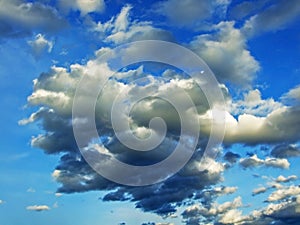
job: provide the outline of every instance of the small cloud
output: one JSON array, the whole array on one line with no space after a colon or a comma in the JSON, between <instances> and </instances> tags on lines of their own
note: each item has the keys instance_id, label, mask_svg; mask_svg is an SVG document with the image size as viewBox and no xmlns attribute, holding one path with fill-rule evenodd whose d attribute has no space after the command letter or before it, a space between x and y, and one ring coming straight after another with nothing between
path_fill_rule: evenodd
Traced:
<instances>
[{"instance_id":1,"label":"small cloud","mask_svg":"<svg viewBox=\"0 0 300 225\"><path fill-rule=\"evenodd\" d=\"M59 207L58 202L56 202L53 204L53 208L58 208Z\"/></svg>"},{"instance_id":2,"label":"small cloud","mask_svg":"<svg viewBox=\"0 0 300 225\"><path fill-rule=\"evenodd\" d=\"M56 198L57 197L60 197L64 194L60 193L55 193Z\"/></svg>"},{"instance_id":3,"label":"small cloud","mask_svg":"<svg viewBox=\"0 0 300 225\"><path fill-rule=\"evenodd\" d=\"M281 175L277 177L276 182L281 183L286 183L293 180L297 180L298 179L297 176L293 175L286 177L285 177Z\"/></svg>"},{"instance_id":4,"label":"small cloud","mask_svg":"<svg viewBox=\"0 0 300 225\"><path fill-rule=\"evenodd\" d=\"M0 200L0 205L6 203L2 200Z\"/></svg>"},{"instance_id":5,"label":"small cloud","mask_svg":"<svg viewBox=\"0 0 300 225\"><path fill-rule=\"evenodd\" d=\"M37 212L50 210L50 207L46 205L32 205L34 206L30 206L26 207L27 210L32 211L37 211Z\"/></svg>"},{"instance_id":6,"label":"small cloud","mask_svg":"<svg viewBox=\"0 0 300 225\"><path fill-rule=\"evenodd\" d=\"M268 190L266 187L260 187L258 188L253 190L252 192L252 196L253 196L264 193Z\"/></svg>"},{"instance_id":7,"label":"small cloud","mask_svg":"<svg viewBox=\"0 0 300 225\"><path fill-rule=\"evenodd\" d=\"M32 188L28 188L27 191L27 192L31 193L35 193L36 191L36 190Z\"/></svg>"},{"instance_id":8,"label":"small cloud","mask_svg":"<svg viewBox=\"0 0 300 225\"><path fill-rule=\"evenodd\" d=\"M38 34L34 37L36 38L32 41L28 41L28 45L31 46L32 50L32 52L33 56L37 59L43 54L46 52L50 53L52 51L54 43L53 42L48 40L42 34Z\"/></svg>"}]
</instances>

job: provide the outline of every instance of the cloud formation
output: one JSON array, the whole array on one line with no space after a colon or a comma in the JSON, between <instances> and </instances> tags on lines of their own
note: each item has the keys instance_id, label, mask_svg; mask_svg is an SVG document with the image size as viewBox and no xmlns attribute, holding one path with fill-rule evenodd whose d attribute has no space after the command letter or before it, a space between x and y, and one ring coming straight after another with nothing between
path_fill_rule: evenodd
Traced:
<instances>
[{"instance_id":1,"label":"cloud formation","mask_svg":"<svg viewBox=\"0 0 300 225\"><path fill-rule=\"evenodd\" d=\"M194 0L183 0L179 2L175 0L168 0L160 2L155 6L157 13L164 15L173 26L181 26L194 27L194 28L198 26L203 27L211 20L213 15L221 17L225 15L227 7L230 2L226 0L222 1L212 0L213 1L204 0L200 1Z\"/></svg>"},{"instance_id":2,"label":"cloud formation","mask_svg":"<svg viewBox=\"0 0 300 225\"><path fill-rule=\"evenodd\" d=\"M33 205L31 206L27 206L26 209L30 211L36 211L38 212L51 210L49 209L51 208L46 205Z\"/></svg>"},{"instance_id":3,"label":"cloud formation","mask_svg":"<svg viewBox=\"0 0 300 225\"><path fill-rule=\"evenodd\" d=\"M38 34L35 36L35 40L31 41L28 41L29 47L30 45L32 49L32 53L37 60L42 54L46 52L50 53L52 50L54 43L53 41L50 41L45 38L44 35L40 34Z\"/></svg>"},{"instance_id":4,"label":"cloud formation","mask_svg":"<svg viewBox=\"0 0 300 225\"><path fill-rule=\"evenodd\" d=\"M94 12L103 12L105 8L105 4L104 0L63 0L59 0L59 6L65 10L79 10L82 16L84 16L89 13Z\"/></svg>"},{"instance_id":5,"label":"cloud formation","mask_svg":"<svg viewBox=\"0 0 300 225\"><path fill-rule=\"evenodd\" d=\"M243 28L243 32L248 36L258 35L263 32L270 31L274 31L278 30L283 29L290 23L300 16L300 8L298 0L283 1L285 0L280 0L272 2L267 9L253 16L248 20L246 22Z\"/></svg>"},{"instance_id":6,"label":"cloud formation","mask_svg":"<svg viewBox=\"0 0 300 225\"><path fill-rule=\"evenodd\" d=\"M38 2L25 2L21 0L13 0L9 1L5 0L0 0L0 37L7 38L18 37L22 36L29 35L35 30L40 30L45 32L54 31L58 30L66 26L66 21L61 17L56 9L50 6L44 5Z\"/></svg>"}]
</instances>

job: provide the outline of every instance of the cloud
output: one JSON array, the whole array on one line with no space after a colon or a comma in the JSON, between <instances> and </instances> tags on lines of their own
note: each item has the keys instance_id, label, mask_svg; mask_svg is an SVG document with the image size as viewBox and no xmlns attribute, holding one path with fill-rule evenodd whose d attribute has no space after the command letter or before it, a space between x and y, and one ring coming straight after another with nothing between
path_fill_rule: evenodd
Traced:
<instances>
[{"instance_id":1,"label":"cloud","mask_svg":"<svg viewBox=\"0 0 300 225\"><path fill-rule=\"evenodd\" d=\"M289 24L300 16L300 10L299 1L295 0L286 1L282 0L272 2L269 7L260 13L253 16L244 24L243 31L247 36L251 36L261 34L262 32L275 31L286 28Z\"/></svg>"},{"instance_id":2,"label":"cloud","mask_svg":"<svg viewBox=\"0 0 300 225\"><path fill-rule=\"evenodd\" d=\"M0 205L5 203L4 202L3 200L0 200Z\"/></svg>"},{"instance_id":3,"label":"cloud","mask_svg":"<svg viewBox=\"0 0 300 225\"><path fill-rule=\"evenodd\" d=\"M130 11L133 7L130 5L125 5L122 9L118 16L115 18L113 17L108 21L104 23L98 22L99 23L90 22L91 30L99 34L101 39L104 39L104 42L120 44L133 41L144 40L160 40L173 41L173 36L169 32L159 28L154 27L151 22L145 21L146 22L131 21L130 15Z\"/></svg>"},{"instance_id":4,"label":"cloud","mask_svg":"<svg viewBox=\"0 0 300 225\"><path fill-rule=\"evenodd\" d=\"M217 31L210 34L205 34L197 36L194 39L188 46L199 55L209 66L221 83L228 82L244 87L248 87L256 76L256 75L260 68L259 64L247 49L246 40L240 30L234 28L234 22L221 22L217 25L213 26L214 30Z\"/></svg>"},{"instance_id":5,"label":"cloud","mask_svg":"<svg viewBox=\"0 0 300 225\"><path fill-rule=\"evenodd\" d=\"M25 208L30 211L36 211L38 212L43 211L47 211L51 209L46 205L32 205L34 206L29 206Z\"/></svg>"},{"instance_id":6,"label":"cloud","mask_svg":"<svg viewBox=\"0 0 300 225\"><path fill-rule=\"evenodd\" d=\"M28 35L30 35L34 30L38 30L46 32L55 31L63 28L66 26L66 22L63 18L59 16L58 12L53 7L44 5L38 2L24 2L20 0L10 0L12 1L0 0L0 37L6 38L17 37Z\"/></svg>"},{"instance_id":7,"label":"cloud","mask_svg":"<svg viewBox=\"0 0 300 225\"><path fill-rule=\"evenodd\" d=\"M36 191L36 190L32 188L28 188L27 191L27 192L31 193L35 193Z\"/></svg>"},{"instance_id":8,"label":"cloud","mask_svg":"<svg viewBox=\"0 0 300 225\"><path fill-rule=\"evenodd\" d=\"M264 166L277 168L288 169L290 165L290 163L285 159L269 158L269 157L264 160L257 157L258 156L254 154L254 155L248 158L243 158L239 161L241 166L245 168L248 168L260 166Z\"/></svg>"},{"instance_id":9,"label":"cloud","mask_svg":"<svg viewBox=\"0 0 300 225\"><path fill-rule=\"evenodd\" d=\"M243 206L241 197L237 197L232 201L225 202L221 204L214 203L206 207L202 205L196 204L188 207L183 211L182 216L186 224L201 224L201 222L206 224L210 222L214 222L216 218L218 220L216 221L226 224L230 224L238 222L242 219L241 212L236 210L236 209L241 207ZM235 216L232 215L234 214Z\"/></svg>"},{"instance_id":10,"label":"cloud","mask_svg":"<svg viewBox=\"0 0 300 225\"><path fill-rule=\"evenodd\" d=\"M84 65L72 64L69 69L54 67L47 73L41 74L39 78L34 81L34 91L28 98L28 104L40 107L38 111L32 114L28 119L22 120L19 124L25 124L38 121L45 132L32 138L31 145L42 149L48 154L62 154L60 161L53 173L53 178L62 185L58 190L59 193L67 193L82 192L94 190L104 190L108 193L103 197L103 201L131 201L135 203L137 208L163 215L168 215L175 212L177 208L185 201L190 201L201 198L203 189L220 182L225 168L223 164L208 157L201 161L201 157L207 141L207 136L202 136L193 159L178 173L163 183L145 187L127 187L109 181L98 175L86 162L79 152L73 133L72 125L72 104L77 82L84 76L89 76L90 82L95 83L95 79L101 74L112 73L107 63L99 60L98 51L94 59L90 60ZM116 96L137 96L142 90L150 90L150 93L171 93L177 99L183 98L180 88L185 90L198 107L200 113L208 109L207 103L202 102L203 94L191 79L182 77L178 74L175 78L167 77L162 81L149 74L147 81L144 85L140 85L116 79L109 80L102 92L96 105L97 123L102 142L86 146L101 153L106 157L116 157L121 161L136 165L147 165L160 161L169 155L177 145L180 132L180 123L176 113L169 103L155 98L146 99L136 104L131 113L130 119L137 135L143 135L148 132L149 121L156 116L161 116L165 121L169 129L165 140L155 149L144 154L132 151L120 143L112 132L110 120L112 104ZM119 78L127 77L128 81L136 76L143 75L144 71L139 68L131 70L130 77L127 71L117 73ZM216 195L233 192L237 189L225 187L215 191ZM90 94L87 92L80 108L85 109L85 103L91 100ZM190 118L197 116L197 111L186 110ZM83 118L73 121L75 123L86 123ZM191 119L189 127L191 129L197 124ZM125 91L129 95L119 95ZM179 104L186 104L183 100Z\"/></svg>"},{"instance_id":11,"label":"cloud","mask_svg":"<svg viewBox=\"0 0 300 225\"><path fill-rule=\"evenodd\" d=\"M89 13L96 12L100 13L104 11L105 7L105 3L104 0L59 0L59 6L65 10L79 10L82 16L84 16Z\"/></svg>"},{"instance_id":12,"label":"cloud","mask_svg":"<svg viewBox=\"0 0 300 225\"><path fill-rule=\"evenodd\" d=\"M233 163L237 162L238 159L242 157L240 155L229 151L230 152L226 152L225 156L224 154L224 158L227 162L231 163Z\"/></svg>"},{"instance_id":13,"label":"cloud","mask_svg":"<svg viewBox=\"0 0 300 225\"><path fill-rule=\"evenodd\" d=\"M221 1L213 0L214 1L204 0L200 1L196 0L183 0L179 2L175 0L165 0L167 1L162 1L155 5L156 12L164 16L169 20L169 24L175 26L179 26L196 27L200 25L204 25L206 23L211 20L213 15L220 17L224 16L226 12L227 7L230 1L225 0Z\"/></svg>"},{"instance_id":14,"label":"cloud","mask_svg":"<svg viewBox=\"0 0 300 225\"><path fill-rule=\"evenodd\" d=\"M268 2L270 2L270 0L257 0L255 1L244 1L235 5L232 6L228 13L230 18L236 20L241 20L245 18L246 17L252 16L263 9Z\"/></svg>"},{"instance_id":15,"label":"cloud","mask_svg":"<svg viewBox=\"0 0 300 225\"><path fill-rule=\"evenodd\" d=\"M299 104L300 98L300 87L299 85L295 87L290 90L285 94L281 97L282 101L289 103L294 103Z\"/></svg>"},{"instance_id":16,"label":"cloud","mask_svg":"<svg viewBox=\"0 0 300 225\"><path fill-rule=\"evenodd\" d=\"M280 158L285 158L296 157L300 156L300 149L299 151L298 147L291 145L282 144L277 146L272 149L271 154L273 157Z\"/></svg>"},{"instance_id":17,"label":"cloud","mask_svg":"<svg viewBox=\"0 0 300 225\"><path fill-rule=\"evenodd\" d=\"M33 57L34 56L37 60L43 53L47 52L50 53L52 50L54 43L53 41L50 41L45 38L44 35L40 34L38 34L35 36L35 40L31 41L28 41L29 46L31 46L32 50Z\"/></svg>"},{"instance_id":18,"label":"cloud","mask_svg":"<svg viewBox=\"0 0 300 225\"><path fill-rule=\"evenodd\" d=\"M297 176L293 175L286 177L285 177L281 175L276 178L276 182L283 183L289 182L295 180L299 179L298 178Z\"/></svg>"},{"instance_id":19,"label":"cloud","mask_svg":"<svg viewBox=\"0 0 300 225\"><path fill-rule=\"evenodd\" d=\"M284 187L275 191L269 195L268 199L267 200L268 202L272 202L281 200L286 199L286 198L295 196L300 194L300 187L298 186L290 186L288 187Z\"/></svg>"},{"instance_id":20,"label":"cloud","mask_svg":"<svg viewBox=\"0 0 300 225\"><path fill-rule=\"evenodd\" d=\"M253 196L263 193L264 193L269 189L265 187L260 187L258 188L253 190L252 193Z\"/></svg>"},{"instance_id":21,"label":"cloud","mask_svg":"<svg viewBox=\"0 0 300 225\"><path fill-rule=\"evenodd\" d=\"M283 105L283 104L274 100L273 98L266 99L262 99L261 94L261 92L257 89L253 90L251 90L244 94L243 99L244 100L238 100L231 103L230 108L230 112L234 115L248 114L263 117L261 116L266 116L272 112L284 106Z\"/></svg>"}]
</instances>

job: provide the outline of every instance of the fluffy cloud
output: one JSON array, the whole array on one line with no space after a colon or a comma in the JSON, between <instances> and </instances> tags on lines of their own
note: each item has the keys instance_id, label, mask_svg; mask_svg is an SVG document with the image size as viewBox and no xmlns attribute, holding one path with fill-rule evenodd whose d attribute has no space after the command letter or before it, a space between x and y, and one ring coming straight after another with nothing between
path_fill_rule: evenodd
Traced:
<instances>
[{"instance_id":1,"label":"fluffy cloud","mask_svg":"<svg viewBox=\"0 0 300 225\"><path fill-rule=\"evenodd\" d=\"M297 87L293 88L287 92L287 93L282 96L282 100L285 101L291 101L289 100L296 101L298 104L300 100L300 86L295 86Z\"/></svg>"},{"instance_id":2,"label":"fluffy cloud","mask_svg":"<svg viewBox=\"0 0 300 225\"><path fill-rule=\"evenodd\" d=\"M3 200L0 200L0 205L5 203L4 202Z\"/></svg>"},{"instance_id":3,"label":"fluffy cloud","mask_svg":"<svg viewBox=\"0 0 300 225\"><path fill-rule=\"evenodd\" d=\"M50 207L46 205L32 205L34 206L30 206L26 207L27 210L32 211L38 211L38 212L42 211L46 211L50 210Z\"/></svg>"},{"instance_id":4,"label":"fluffy cloud","mask_svg":"<svg viewBox=\"0 0 300 225\"><path fill-rule=\"evenodd\" d=\"M232 223L239 222L243 218L238 210L235 209L242 207L242 202L241 197L237 197L231 202L225 202L221 204L214 203L206 207L199 205L198 204L187 207L182 214L184 220L185 220L186 224L192 224L207 223L215 221L216 216L217 217L219 222L226 224L230 224ZM233 216L235 213L235 217Z\"/></svg>"},{"instance_id":5,"label":"fluffy cloud","mask_svg":"<svg viewBox=\"0 0 300 225\"><path fill-rule=\"evenodd\" d=\"M298 176L293 175L286 177L285 177L281 175L276 178L276 182L283 183L289 182L295 180L299 179L296 177Z\"/></svg>"},{"instance_id":6,"label":"fluffy cloud","mask_svg":"<svg viewBox=\"0 0 300 225\"><path fill-rule=\"evenodd\" d=\"M31 41L28 41L28 44L31 46L34 57L38 59L44 52L46 52L50 53L52 50L54 43L53 41L50 41L45 38L44 35L40 34L38 34L35 36L35 40Z\"/></svg>"},{"instance_id":7,"label":"fluffy cloud","mask_svg":"<svg viewBox=\"0 0 300 225\"><path fill-rule=\"evenodd\" d=\"M147 211L155 212L160 215L167 215L175 212L177 207L187 201L192 201L203 197L203 189L221 181L225 168L223 164L208 157L201 161L203 150L207 142L207 133L203 135L197 147L197 151L192 161L178 173L163 183L145 187L127 187L109 181L100 176L91 168L80 154L72 130L72 104L77 83L84 76L90 78L88 82L95 83L95 79L99 79L99 74L112 73L106 62L101 61L97 52L96 58L88 61L86 65L71 65L69 70L57 67L53 67L48 73L44 73L34 81L34 91L28 98L29 104L42 107L27 119L20 121L20 125L38 121L46 132L33 138L31 144L36 147L41 148L48 154L62 153L59 164L53 174L53 178L63 185L58 189L58 193L70 193L94 190L105 190L109 192L103 197L103 201L130 201L135 202L137 208ZM174 78L155 79L155 76L148 75L143 86L136 83L126 82L116 79L109 80L98 99L96 106L96 123L101 136L102 143L86 146L100 153L107 158L114 156L118 159L129 164L140 165L153 164L167 157L177 145L180 132L180 122L175 110L167 102L154 98L149 98L137 103L132 110L130 119L135 133L141 137L147 135L149 121L156 116L160 116L165 120L168 130L165 140L155 149L144 154L133 151L122 145L114 135L111 126L111 108L116 96L125 97L138 96L141 92L146 90L150 93L172 94L175 99L183 99L182 92L177 90L183 89L198 106L195 112L188 110L184 112L192 119L207 110L207 102L202 102L203 94L197 85L189 78L180 78L180 74ZM132 79L145 73L140 67L134 72L119 72L116 77ZM214 190L215 195L235 192L236 188L229 188L225 187ZM91 100L89 89L81 96L84 100L80 108L85 110L85 103ZM187 121L190 129L198 128L193 120ZM75 123L85 123L84 118L73 121ZM179 101L182 105L186 101ZM165 171L155 171L159 173Z\"/></svg>"},{"instance_id":8,"label":"fluffy cloud","mask_svg":"<svg viewBox=\"0 0 300 225\"><path fill-rule=\"evenodd\" d=\"M243 28L244 33L249 36L260 34L262 32L279 30L284 28L291 22L300 16L300 8L298 0L283 1L285 0L279 0L271 3L267 9L250 18L245 24Z\"/></svg>"},{"instance_id":9,"label":"fluffy cloud","mask_svg":"<svg viewBox=\"0 0 300 225\"><path fill-rule=\"evenodd\" d=\"M253 190L252 193L253 196L256 195L263 193L264 193L269 189L265 187L260 187L258 188Z\"/></svg>"},{"instance_id":10,"label":"fluffy cloud","mask_svg":"<svg viewBox=\"0 0 300 225\"><path fill-rule=\"evenodd\" d=\"M275 191L272 193L270 195L267 200L267 201L272 202L288 198L288 197L292 197L300 194L300 187L298 186L291 186L287 187L284 187Z\"/></svg>"},{"instance_id":11,"label":"fluffy cloud","mask_svg":"<svg viewBox=\"0 0 300 225\"><path fill-rule=\"evenodd\" d=\"M220 82L230 82L245 87L250 85L259 69L259 64L247 49L246 40L242 33L238 29L234 28L234 22L221 22L213 28L218 31L212 34L205 34L197 36L190 44L191 49L201 56L210 67Z\"/></svg>"},{"instance_id":12,"label":"fluffy cloud","mask_svg":"<svg viewBox=\"0 0 300 225\"><path fill-rule=\"evenodd\" d=\"M59 0L59 5L65 10L70 10L70 9L74 10L78 10L80 11L82 16L92 12L102 12L105 8L105 4L104 0Z\"/></svg>"},{"instance_id":13,"label":"fluffy cloud","mask_svg":"<svg viewBox=\"0 0 300 225\"><path fill-rule=\"evenodd\" d=\"M99 22L97 23L91 22L91 26L93 31L99 33L101 39L103 38L105 42L120 44L127 42L142 40L156 40L154 39L162 40L166 40L170 41L174 39L171 34L167 31L157 28L153 27L151 22L145 22L131 21L130 16L130 11L133 7L130 5L125 5L122 9L119 15L115 18L113 18L108 21L104 23Z\"/></svg>"},{"instance_id":14,"label":"fluffy cloud","mask_svg":"<svg viewBox=\"0 0 300 225\"><path fill-rule=\"evenodd\" d=\"M211 19L214 12L218 16L222 17L226 13L226 9L230 1L224 0L223 1L217 0L210 1L206 0L202 1L194 0L183 0L179 2L175 0L169 0L160 2L156 6L156 11L161 14L165 16L174 26L189 26L187 27L193 26L194 28L198 26L204 26L205 22Z\"/></svg>"},{"instance_id":15,"label":"fluffy cloud","mask_svg":"<svg viewBox=\"0 0 300 225\"><path fill-rule=\"evenodd\" d=\"M290 164L286 159L268 158L264 159L266 160L260 159L256 156L258 155L254 155L248 158L244 158L240 159L240 165L245 168L249 168L254 167L261 166L263 165L268 167L272 167L285 169L289 168Z\"/></svg>"},{"instance_id":16,"label":"fluffy cloud","mask_svg":"<svg viewBox=\"0 0 300 225\"><path fill-rule=\"evenodd\" d=\"M20 0L13 0L9 1L5 0L0 0L0 37L15 37L22 36L30 34L33 30L52 31L57 30L63 28L66 24L65 20L60 17L55 9L49 6L44 5L38 2L24 2Z\"/></svg>"}]
</instances>

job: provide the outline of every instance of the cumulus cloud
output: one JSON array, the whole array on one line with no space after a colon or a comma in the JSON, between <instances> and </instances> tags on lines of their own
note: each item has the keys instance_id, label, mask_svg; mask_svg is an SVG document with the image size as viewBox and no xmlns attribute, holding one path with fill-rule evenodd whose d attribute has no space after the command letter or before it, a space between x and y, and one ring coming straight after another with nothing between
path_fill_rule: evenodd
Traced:
<instances>
[{"instance_id":1,"label":"cumulus cloud","mask_svg":"<svg viewBox=\"0 0 300 225\"><path fill-rule=\"evenodd\" d=\"M287 187L284 187L275 191L272 193L270 195L267 200L267 201L272 202L288 198L289 197L295 196L300 194L300 187L298 186L291 186Z\"/></svg>"},{"instance_id":2,"label":"cumulus cloud","mask_svg":"<svg viewBox=\"0 0 300 225\"><path fill-rule=\"evenodd\" d=\"M46 211L50 210L50 207L46 205L34 205L32 206L27 206L26 209L30 211L35 211L39 212L42 211Z\"/></svg>"},{"instance_id":3,"label":"cumulus cloud","mask_svg":"<svg viewBox=\"0 0 300 225\"><path fill-rule=\"evenodd\" d=\"M31 47L32 49L32 53L37 60L42 54L46 52L50 53L52 50L54 43L53 41L50 41L46 39L44 35L40 34L38 34L34 37L36 38L32 41L28 41L28 43Z\"/></svg>"},{"instance_id":4,"label":"cumulus cloud","mask_svg":"<svg viewBox=\"0 0 300 225\"><path fill-rule=\"evenodd\" d=\"M62 28L66 26L66 22L63 18L59 16L58 12L53 7L44 5L38 2L27 2L19 0L13 0L9 1L5 0L0 0L0 37L8 38L11 37L17 37L31 34L33 30L41 30L45 32L54 31Z\"/></svg>"},{"instance_id":5,"label":"cumulus cloud","mask_svg":"<svg viewBox=\"0 0 300 225\"><path fill-rule=\"evenodd\" d=\"M264 166L277 168L288 169L290 165L290 163L285 159L269 158L269 157L265 159L259 159L254 153L254 155L248 158L244 158L240 159L240 165L245 168L248 168L260 166Z\"/></svg>"},{"instance_id":6,"label":"cumulus cloud","mask_svg":"<svg viewBox=\"0 0 300 225\"><path fill-rule=\"evenodd\" d=\"M234 22L222 22L214 26L214 30L218 31L211 34L205 34L197 36L190 44L190 48L202 57L212 70L220 82L229 82L245 87L249 87L260 67L259 64L247 49L246 40L242 33L238 29L234 28Z\"/></svg>"},{"instance_id":7,"label":"cumulus cloud","mask_svg":"<svg viewBox=\"0 0 300 225\"><path fill-rule=\"evenodd\" d=\"M246 114L263 117L261 116L266 116L272 112L284 106L283 105L283 104L274 100L273 98L266 99L262 99L261 94L261 92L257 89L253 90L251 90L244 94L243 99L244 100L241 100L233 101L230 106L230 110L233 115L237 115Z\"/></svg>"},{"instance_id":8,"label":"cumulus cloud","mask_svg":"<svg viewBox=\"0 0 300 225\"><path fill-rule=\"evenodd\" d=\"M0 205L5 203L4 202L3 200L0 200Z\"/></svg>"},{"instance_id":9,"label":"cumulus cloud","mask_svg":"<svg viewBox=\"0 0 300 225\"><path fill-rule=\"evenodd\" d=\"M104 0L59 0L59 5L65 10L78 10L80 11L82 16L84 16L89 13L94 12L102 12L105 8L105 4Z\"/></svg>"},{"instance_id":10,"label":"cumulus cloud","mask_svg":"<svg viewBox=\"0 0 300 225\"><path fill-rule=\"evenodd\" d=\"M248 20L246 22L243 28L244 33L249 36L257 35L263 32L270 31L274 31L286 28L286 26L300 16L300 8L298 0L283 1L285 0L280 0L272 2L271 3L268 8L257 14L253 16Z\"/></svg>"},{"instance_id":11,"label":"cumulus cloud","mask_svg":"<svg viewBox=\"0 0 300 225\"><path fill-rule=\"evenodd\" d=\"M119 44L126 42L142 40L165 40L172 41L173 39L171 33L162 29L154 27L151 22L146 21L142 22L136 21L131 21L130 14L132 7L131 5L125 5L122 9L118 16L115 18L113 17L108 21L104 23L98 22L99 23L91 22L92 31L97 32L100 36L101 40L103 38L105 42Z\"/></svg>"},{"instance_id":12,"label":"cumulus cloud","mask_svg":"<svg viewBox=\"0 0 300 225\"><path fill-rule=\"evenodd\" d=\"M298 178L297 176L293 175L286 177L285 177L281 175L276 178L276 182L283 183L289 182L295 180L299 179Z\"/></svg>"},{"instance_id":13,"label":"cumulus cloud","mask_svg":"<svg viewBox=\"0 0 300 225\"><path fill-rule=\"evenodd\" d=\"M213 222L217 217L217 221L227 224L230 223L234 223L240 221L242 218L241 214L242 213L235 209L242 207L243 206L241 197L237 197L231 202L225 202L221 204L213 203L209 206L205 206L197 204L187 207L182 214L183 219L185 220L186 224L197 224ZM235 218L232 218L233 214L234 211L235 213Z\"/></svg>"},{"instance_id":14,"label":"cumulus cloud","mask_svg":"<svg viewBox=\"0 0 300 225\"><path fill-rule=\"evenodd\" d=\"M244 1L235 5L233 5L231 9L229 11L229 17L232 19L237 20L241 20L250 16L256 15L255 14L259 11L263 9L263 7L271 0L258 0L256 1Z\"/></svg>"},{"instance_id":15,"label":"cumulus cloud","mask_svg":"<svg viewBox=\"0 0 300 225\"><path fill-rule=\"evenodd\" d=\"M252 191L252 194L253 196L256 195L263 193L264 193L269 189L265 187L260 187L255 189Z\"/></svg>"}]
</instances>

